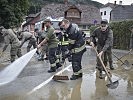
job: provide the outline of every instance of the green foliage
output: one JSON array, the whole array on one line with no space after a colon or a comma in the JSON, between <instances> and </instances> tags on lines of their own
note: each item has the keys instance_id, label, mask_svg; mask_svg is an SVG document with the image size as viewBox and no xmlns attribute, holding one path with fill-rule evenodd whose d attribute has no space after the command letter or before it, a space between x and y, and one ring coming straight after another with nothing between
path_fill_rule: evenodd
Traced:
<instances>
[{"instance_id":1,"label":"green foliage","mask_svg":"<svg viewBox=\"0 0 133 100\"><path fill-rule=\"evenodd\" d=\"M129 49L130 39L131 34L130 29L130 28L133 24L133 20L126 20L128 21L114 22L110 23L110 25L109 25L113 31L114 44L114 48L119 49ZM99 26L91 26L90 29L90 33L91 33Z\"/></svg>"},{"instance_id":2,"label":"green foliage","mask_svg":"<svg viewBox=\"0 0 133 100\"><path fill-rule=\"evenodd\" d=\"M131 33L129 29L133 24L133 20L128 20L128 21L114 22L111 23L110 26L112 28L114 35L114 48L121 49L129 49L130 37Z\"/></svg>"},{"instance_id":3,"label":"green foliage","mask_svg":"<svg viewBox=\"0 0 133 100\"><path fill-rule=\"evenodd\" d=\"M91 26L90 28L90 32L92 35L92 32L99 26Z\"/></svg>"},{"instance_id":4,"label":"green foliage","mask_svg":"<svg viewBox=\"0 0 133 100\"><path fill-rule=\"evenodd\" d=\"M26 15L28 8L29 4L28 0L0 0L0 6L1 4L0 9L0 25L2 25L7 28L11 27L12 26L19 26L20 24L23 20L23 16Z\"/></svg>"},{"instance_id":5,"label":"green foliage","mask_svg":"<svg viewBox=\"0 0 133 100\"><path fill-rule=\"evenodd\" d=\"M18 26L22 23L23 19L24 16L28 14L35 13L37 13L41 11L41 6L42 8L45 4L52 3L64 3L64 0L0 0L0 26L2 25L7 28L11 27L12 26ZM101 5L100 3L89 0L69 0L70 3L75 4L79 3L80 4L92 4L98 7L100 5L101 7L102 3Z\"/></svg>"}]
</instances>

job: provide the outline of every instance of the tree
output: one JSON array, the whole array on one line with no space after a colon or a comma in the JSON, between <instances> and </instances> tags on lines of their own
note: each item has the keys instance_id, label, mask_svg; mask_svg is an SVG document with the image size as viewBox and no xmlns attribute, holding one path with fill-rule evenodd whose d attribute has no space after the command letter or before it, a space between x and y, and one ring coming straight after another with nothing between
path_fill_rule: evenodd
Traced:
<instances>
[{"instance_id":1,"label":"tree","mask_svg":"<svg viewBox=\"0 0 133 100\"><path fill-rule=\"evenodd\" d=\"M19 26L23 20L23 16L26 15L26 14L28 10L29 4L28 0L0 0L0 26L2 25L7 28L9 28L13 26Z\"/></svg>"}]
</instances>

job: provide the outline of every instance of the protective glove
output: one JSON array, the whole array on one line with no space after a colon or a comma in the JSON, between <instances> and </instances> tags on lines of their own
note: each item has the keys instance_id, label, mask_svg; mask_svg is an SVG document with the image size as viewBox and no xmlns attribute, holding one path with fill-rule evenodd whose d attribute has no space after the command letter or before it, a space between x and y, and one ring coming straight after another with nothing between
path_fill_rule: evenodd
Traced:
<instances>
[{"instance_id":1,"label":"protective glove","mask_svg":"<svg viewBox=\"0 0 133 100\"><path fill-rule=\"evenodd\" d=\"M73 52L69 51L65 54L65 58L67 58L71 57L72 53Z\"/></svg>"},{"instance_id":2,"label":"protective glove","mask_svg":"<svg viewBox=\"0 0 133 100\"><path fill-rule=\"evenodd\" d=\"M92 47L96 47L95 46L93 42L90 42L90 44Z\"/></svg>"}]
</instances>

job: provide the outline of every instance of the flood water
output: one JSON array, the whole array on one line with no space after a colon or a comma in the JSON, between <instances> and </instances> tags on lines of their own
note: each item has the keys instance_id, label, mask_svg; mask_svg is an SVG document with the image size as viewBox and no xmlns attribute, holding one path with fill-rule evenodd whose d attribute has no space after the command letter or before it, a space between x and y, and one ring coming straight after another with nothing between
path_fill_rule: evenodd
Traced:
<instances>
[{"instance_id":1,"label":"flood water","mask_svg":"<svg viewBox=\"0 0 133 100\"><path fill-rule=\"evenodd\" d=\"M95 56L95 52L92 50L88 49L86 53L84 54L82 63L83 65L83 75L82 79L75 80L61 81L52 81L54 80L49 81L46 85L41 85L41 84L49 79L54 73L52 74L47 73L48 67L48 66L47 62L38 62L36 63L35 59L32 59L32 63L34 60L34 65L30 62L24 70L16 80L6 85L0 87L0 100L133 100L133 68L129 70L125 70L121 64L120 60L119 62L115 57L113 57L115 70L111 70L112 76L111 78L113 82L117 80L119 80L119 84L117 88L115 89L108 89L106 85L110 83L107 77L103 79L99 79L99 74L95 67L96 62L95 61L96 57ZM131 54L122 58L122 61L127 60L131 63L133 63L133 55ZM70 77L72 74L72 70L70 66L70 70L67 70L61 74L65 75L67 75ZM119 57L128 52L115 51L113 52ZM40 88L38 89L34 89L38 86L40 86ZM71 63L67 63L69 64L65 66L67 66ZM34 90L32 93L30 91Z\"/></svg>"}]
</instances>

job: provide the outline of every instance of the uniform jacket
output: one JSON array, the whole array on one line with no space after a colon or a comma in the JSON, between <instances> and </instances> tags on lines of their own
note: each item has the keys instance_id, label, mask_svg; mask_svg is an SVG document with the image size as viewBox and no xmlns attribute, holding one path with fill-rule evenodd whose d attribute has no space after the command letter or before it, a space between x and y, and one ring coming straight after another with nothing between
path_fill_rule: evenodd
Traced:
<instances>
[{"instance_id":1,"label":"uniform jacket","mask_svg":"<svg viewBox=\"0 0 133 100\"><path fill-rule=\"evenodd\" d=\"M21 45L25 43L24 42L31 39L32 38L36 39L34 35L32 33L25 31L27 32L22 32L21 34L22 36Z\"/></svg>"},{"instance_id":2,"label":"uniform jacket","mask_svg":"<svg viewBox=\"0 0 133 100\"><path fill-rule=\"evenodd\" d=\"M49 28L47 28L45 40L46 38L47 42L48 48L53 48L57 47L59 41L57 39L55 34L54 33L54 29L51 25Z\"/></svg>"},{"instance_id":3,"label":"uniform jacket","mask_svg":"<svg viewBox=\"0 0 133 100\"><path fill-rule=\"evenodd\" d=\"M103 49L101 50L106 51L108 49L113 46L113 32L109 27L106 29L107 30L103 32L103 30L102 32L99 26L97 29L95 29L91 36L91 40L96 46L97 44L97 49Z\"/></svg>"},{"instance_id":4,"label":"uniform jacket","mask_svg":"<svg viewBox=\"0 0 133 100\"><path fill-rule=\"evenodd\" d=\"M10 43L11 47L19 47L20 46L20 42L16 35L15 34L12 29L3 29L2 31L4 38L5 46L8 46Z\"/></svg>"},{"instance_id":5,"label":"uniform jacket","mask_svg":"<svg viewBox=\"0 0 133 100\"><path fill-rule=\"evenodd\" d=\"M69 48L70 50L75 48L78 48L84 45L85 43L84 39L83 40L82 33L79 31L78 26L76 24L70 24L66 31L67 34L68 34L68 37L70 40L69 41L70 41L70 45L69 45ZM73 41L71 42L71 41ZM72 43L73 42L73 43Z\"/></svg>"}]
</instances>

